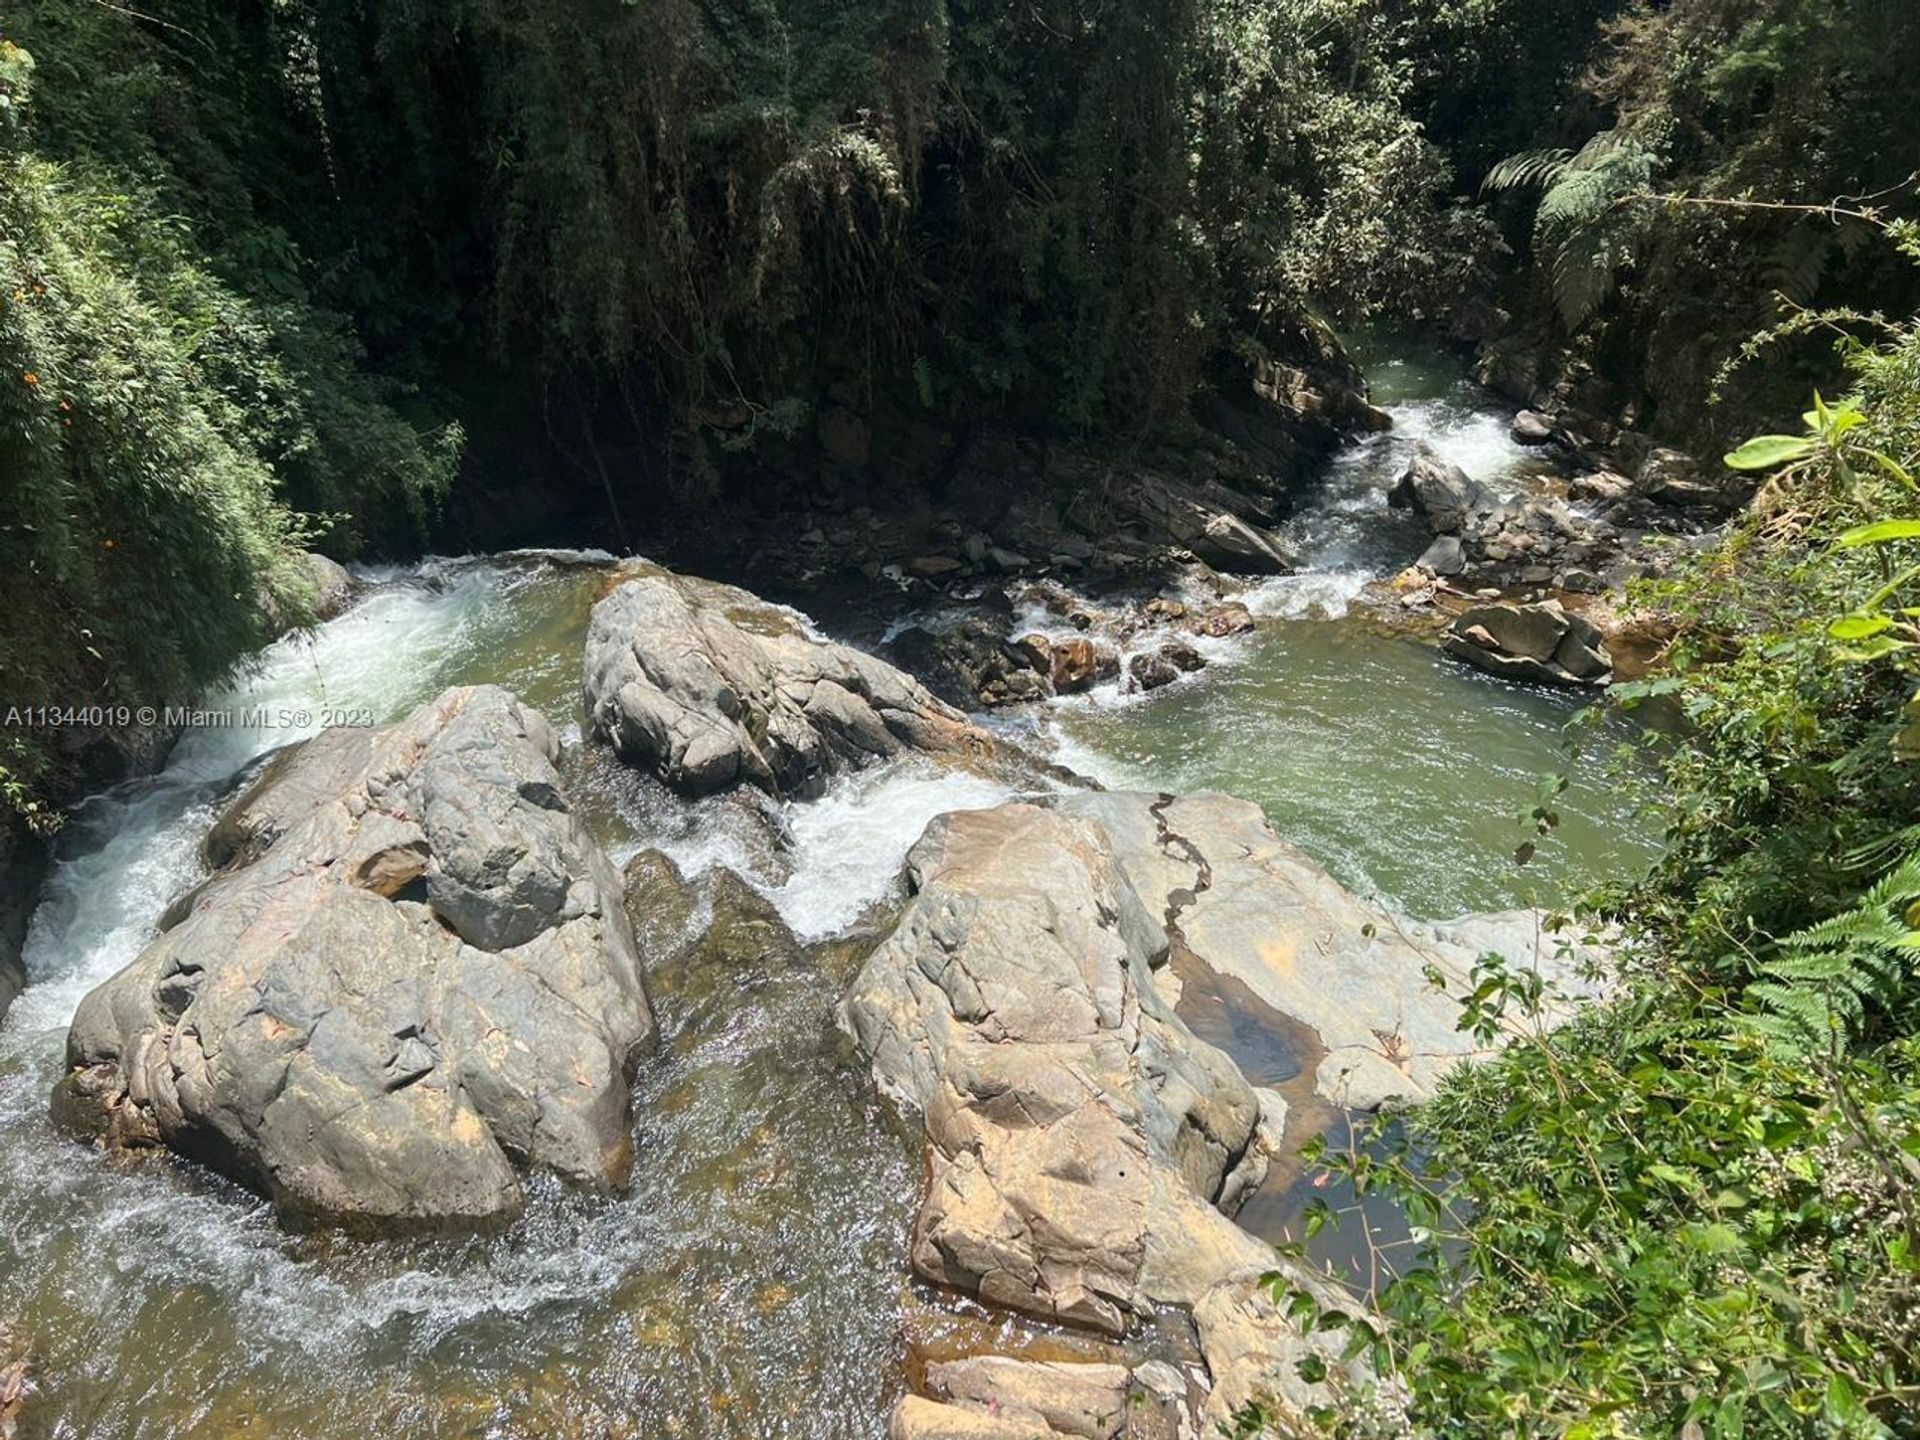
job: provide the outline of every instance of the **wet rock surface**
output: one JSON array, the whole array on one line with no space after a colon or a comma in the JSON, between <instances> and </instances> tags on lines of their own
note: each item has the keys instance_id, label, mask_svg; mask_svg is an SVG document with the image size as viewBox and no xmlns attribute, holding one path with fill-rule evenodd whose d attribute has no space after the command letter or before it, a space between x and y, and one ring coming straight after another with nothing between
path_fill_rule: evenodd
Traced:
<instances>
[{"instance_id":1,"label":"wet rock surface","mask_svg":"<svg viewBox=\"0 0 1920 1440\"><path fill-rule=\"evenodd\" d=\"M215 829L208 852L226 868L199 887L140 956L83 1000L67 1040L70 1071L55 1100L64 1119L116 1147L168 1146L260 1189L285 1220L383 1228L499 1224L522 1206L521 1170L538 1166L597 1189L625 1186L632 1160L628 1119L630 1070L654 1028L617 878L572 813L553 764L559 745L548 723L501 688L483 686L449 690L393 727L330 730L274 761Z\"/></svg>"},{"instance_id":2,"label":"wet rock surface","mask_svg":"<svg viewBox=\"0 0 1920 1440\"><path fill-rule=\"evenodd\" d=\"M694 795L749 783L777 796L818 794L836 771L911 750L962 758L985 755L992 747L987 737L913 678L871 655L817 636L798 615L734 587L661 571L624 582L594 608L586 647L585 692L591 732L630 763L650 769L675 790Z\"/></svg>"},{"instance_id":3,"label":"wet rock surface","mask_svg":"<svg viewBox=\"0 0 1920 1440\"><path fill-rule=\"evenodd\" d=\"M45 843L21 828L0 824L0 1021L4 1019L12 1003L25 987L26 977L22 951L28 927L48 861Z\"/></svg>"}]
</instances>

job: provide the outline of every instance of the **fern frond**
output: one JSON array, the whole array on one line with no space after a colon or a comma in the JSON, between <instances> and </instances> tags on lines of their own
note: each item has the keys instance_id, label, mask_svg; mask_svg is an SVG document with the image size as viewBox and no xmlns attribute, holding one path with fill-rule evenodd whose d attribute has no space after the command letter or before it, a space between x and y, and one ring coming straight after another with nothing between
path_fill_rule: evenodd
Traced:
<instances>
[{"instance_id":1,"label":"fern frond","mask_svg":"<svg viewBox=\"0 0 1920 1440\"><path fill-rule=\"evenodd\" d=\"M1483 190L1492 191L1551 186L1558 182L1574 158L1574 152L1561 148L1523 152L1503 160L1492 169L1483 182Z\"/></svg>"},{"instance_id":2,"label":"fern frond","mask_svg":"<svg viewBox=\"0 0 1920 1440\"><path fill-rule=\"evenodd\" d=\"M1920 948L1920 933L1907 918L1920 894L1920 849L1891 868L1848 909L1786 937L1747 989L1748 1028L1778 1050L1791 1054L1859 1041L1877 1016L1896 1016L1914 1004L1912 954Z\"/></svg>"}]
</instances>

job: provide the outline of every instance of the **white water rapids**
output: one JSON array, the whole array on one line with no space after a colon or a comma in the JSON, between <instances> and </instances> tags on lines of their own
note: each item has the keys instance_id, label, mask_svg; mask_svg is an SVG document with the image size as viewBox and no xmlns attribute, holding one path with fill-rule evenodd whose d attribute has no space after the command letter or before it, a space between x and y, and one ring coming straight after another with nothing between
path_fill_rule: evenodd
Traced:
<instances>
[{"instance_id":1,"label":"white water rapids","mask_svg":"<svg viewBox=\"0 0 1920 1440\"><path fill-rule=\"evenodd\" d=\"M918 1174L916 1159L836 1045L832 985L810 971L712 977L662 999L663 1048L636 1086L637 1188L621 1201L587 1201L536 1181L530 1215L504 1237L385 1243L283 1235L257 1199L184 1163L109 1159L56 1132L47 1115L68 1024L83 994L136 957L168 903L201 876L200 841L221 803L260 758L304 732L231 727L189 731L162 773L89 800L72 818L26 944L30 985L0 1028L0 1315L25 1331L41 1378L23 1433L33 1437L625 1436L698 1439L877 1440L906 1355L901 1272ZM1385 509L1386 489L1422 440L1497 488L1526 485L1534 463L1472 391L1396 380L1389 365L1382 392L1397 428L1345 450L1288 537L1309 567L1248 594L1255 614L1300 621L1245 640L1199 641L1210 668L1151 698L1104 687L1053 712L1074 763L1117 782L1171 787L1214 784L1250 795L1351 883L1453 910L1510 844L1496 822L1555 754L1567 703L1451 671L1423 649L1335 626L1362 584L1413 559L1422 537ZM569 780L578 806L616 861L655 845L691 874L721 864L747 875L804 939L838 935L894 885L905 852L936 813L999 803L1010 792L983 777L910 762L863 771L806 805L678 800L578 747L581 638L608 557L532 553L488 561L438 561L370 575L373 591L337 621L277 643L210 711L364 709L387 722L456 683L500 682L546 712L574 745ZM1599 851L1627 826L1606 809L1568 827Z\"/></svg>"}]
</instances>

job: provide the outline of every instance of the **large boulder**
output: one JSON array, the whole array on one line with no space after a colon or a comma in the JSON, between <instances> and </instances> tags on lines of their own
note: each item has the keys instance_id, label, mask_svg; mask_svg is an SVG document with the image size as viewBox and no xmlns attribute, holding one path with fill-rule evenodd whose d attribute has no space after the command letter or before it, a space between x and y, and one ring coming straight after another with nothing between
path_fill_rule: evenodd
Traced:
<instances>
[{"instance_id":1,"label":"large boulder","mask_svg":"<svg viewBox=\"0 0 1920 1440\"><path fill-rule=\"evenodd\" d=\"M892 1415L888 1440L971 1440L997 1436L1052 1440L1177 1440L1178 1429L1163 1421L1148 1389L1123 1365L1104 1362L1030 1360L998 1355L978 1355L928 1364L924 1378L929 1397L907 1396Z\"/></svg>"},{"instance_id":2,"label":"large boulder","mask_svg":"<svg viewBox=\"0 0 1920 1440\"><path fill-rule=\"evenodd\" d=\"M1008 618L984 614L962 614L936 626L912 626L893 638L888 652L941 698L966 707L999 705L1043 698L1050 693L1051 648L1042 637L1043 651L1011 638Z\"/></svg>"},{"instance_id":3,"label":"large boulder","mask_svg":"<svg viewBox=\"0 0 1920 1440\"><path fill-rule=\"evenodd\" d=\"M1326 932L1352 921L1356 945L1376 919L1267 830L1257 808L1223 797L1088 794L939 817L908 859L912 901L852 987L842 1017L884 1091L920 1117L931 1143L929 1184L914 1236L913 1265L922 1277L1003 1306L1113 1335L1166 1304L1194 1312L1203 1364L1186 1375L1163 1357L1114 1363L1054 1363L1051 1356L977 1356L933 1363L891 1416L891 1440L1049 1440L1061 1436L1174 1439L1216 1433L1248 1397L1273 1397L1288 1420L1334 1400L1335 1391L1298 1373L1310 1356L1341 1384L1365 1379L1359 1364L1341 1360L1343 1332L1303 1333L1265 1290L1262 1278L1276 1272L1326 1305L1352 1306L1226 1218L1279 1148L1286 1104L1270 1092L1253 1092L1229 1058L1195 1038L1164 1000L1155 968L1177 948L1324 1024L1349 1069L1387 1044L1374 1030L1421 981L1423 954L1411 940L1340 979L1357 954ZM1390 1073L1396 1094L1440 1073L1438 1066ZM1461 1051L1464 1042L1436 1024L1416 1036ZM1334 992L1335 1005L1319 1009L1313 986ZM1323 1088L1346 1087L1324 1066Z\"/></svg>"},{"instance_id":4,"label":"large boulder","mask_svg":"<svg viewBox=\"0 0 1920 1440\"><path fill-rule=\"evenodd\" d=\"M747 782L778 796L817 794L833 772L868 760L914 750L961 756L984 754L992 742L912 678L875 657L818 636L797 614L731 586L659 571L624 582L593 609L585 653L585 698L593 737L608 742L627 762L649 768L676 791L699 795Z\"/></svg>"},{"instance_id":5,"label":"large boulder","mask_svg":"<svg viewBox=\"0 0 1920 1440\"><path fill-rule=\"evenodd\" d=\"M1469 607L1456 616L1442 641L1444 652L1489 672L1507 678L1574 687L1605 687L1612 679L1613 661L1603 636L1588 620L1567 610L1557 599L1528 604L1498 602Z\"/></svg>"},{"instance_id":6,"label":"large boulder","mask_svg":"<svg viewBox=\"0 0 1920 1440\"><path fill-rule=\"evenodd\" d=\"M1226 1055L1195 1038L1156 990L1151 971L1169 953L1167 929L1122 876L1096 829L1056 809L1011 804L938 817L908 857L910 901L897 927L867 962L844 1004L842 1018L886 1094L923 1119L932 1147L932 1173L913 1242L913 1266L922 1277L1031 1314L1118 1334L1160 1301L1192 1304L1221 1273L1271 1257L1215 1208L1216 1200L1246 1191L1244 1167L1265 1166L1261 1101Z\"/></svg>"},{"instance_id":7,"label":"large boulder","mask_svg":"<svg viewBox=\"0 0 1920 1440\"><path fill-rule=\"evenodd\" d=\"M1493 495L1457 465L1449 464L1423 445L1389 493L1390 506L1415 511L1435 535L1458 535L1480 514L1495 507Z\"/></svg>"},{"instance_id":8,"label":"large boulder","mask_svg":"<svg viewBox=\"0 0 1920 1440\"><path fill-rule=\"evenodd\" d=\"M628 1079L653 1024L618 879L571 811L554 764L560 747L549 724L502 689L452 688L393 727L329 730L274 762L215 829L208 851L226 866L171 912L169 925L131 964L84 998L68 1038L69 1073L55 1096L62 1117L116 1146L167 1145L266 1193L284 1220L381 1228L500 1224L522 1208L521 1169L538 1166L594 1188L624 1187L632 1164Z\"/></svg>"}]
</instances>

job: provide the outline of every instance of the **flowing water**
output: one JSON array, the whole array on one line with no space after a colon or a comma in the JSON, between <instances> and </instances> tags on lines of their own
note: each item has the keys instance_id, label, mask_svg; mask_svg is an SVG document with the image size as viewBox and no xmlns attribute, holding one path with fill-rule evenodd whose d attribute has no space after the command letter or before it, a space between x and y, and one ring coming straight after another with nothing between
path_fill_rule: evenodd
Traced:
<instances>
[{"instance_id":1,"label":"flowing water","mask_svg":"<svg viewBox=\"0 0 1920 1440\"><path fill-rule=\"evenodd\" d=\"M0 1030L0 1312L31 1344L40 1388L21 1419L25 1437L612 1436L877 1440L909 1346L926 1332L900 1272L919 1175L917 1152L884 1117L832 1033L832 1006L847 977L820 958L654 978L663 1040L636 1086L637 1186L620 1200L587 1200L535 1182L528 1215L504 1236L396 1243L281 1234L260 1201L185 1164L107 1158L54 1132L46 1108L79 998L138 954L167 903L201 876L198 842L218 807L264 755L311 732L325 706L396 718L452 683L497 681L549 713L570 743L565 765L580 812L616 860L656 845L692 875L722 864L747 876L804 940L837 936L891 890L905 851L934 813L996 803L1009 793L993 781L909 763L864 772L804 806L777 807L738 798L686 803L579 745L579 660L588 610L607 585L609 556L531 554L486 561L438 561L374 576L375 591L336 622L273 646L243 683L208 708L266 711L271 725L190 730L162 774L93 799L72 818L27 943L31 984ZM1538 775L1559 768L1571 699L1501 684L1341 616L1366 578L1404 565L1422 539L1385 509L1384 493L1412 444L1425 438L1496 486L1533 484L1533 460L1505 440L1505 420L1440 373L1406 361L1377 370L1397 430L1343 453L1294 530L1311 571L1255 591L1254 608L1277 621L1245 641L1209 642L1210 670L1143 701L1106 694L1057 706L1048 719L1072 761L1107 780L1165 788L1216 786L1250 797L1346 881L1431 916L1558 892L1645 861L1651 848L1630 783L1605 778L1595 752L1624 737L1604 724L1579 762L1562 835L1524 875L1507 860ZM1285 1065L1263 1029L1227 1005L1216 1029L1251 1064ZM1298 1200L1285 1185L1260 1198L1257 1211L1278 1227Z\"/></svg>"},{"instance_id":2,"label":"flowing water","mask_svg":"<svg viewBox=\"0 0 1920 1440\"><path fill-rule=\"evenodd\" d=\"M1634 728L1621 719L1588 714L1580 696L1491 677L1349 611L1364 586L1410 565L1430 538L1417 521L1388 507L1387 494L1417 448L1425 444L1503 496L1541 485L1546 462L1508 437L1510 419L1444 359L1397 346L1393 357L1370 367L1374 400L1393 416L1394 427L1341 451L1287 530L1302 573L1264 582L1244 597L1253 613L1273 621L1246 643L1203 642L1210 668L1162 691L1129 696L1113 684L1058 707L1053 717L1063 761L1109 784L1179 791L1218 788L1262 804L1277 827L1349 886L1426 919L1534 903L1559 904L1596 882L1632 876L1657 854L1656 829L1642 812L1652 793ZM1558 804L1562 827L1524 870L1513 859L1543 778L1560 774L1572 783Z\"/></svg>"},{"instance_id":3,"label":"flowing water","mask_svg":"<svg viewBox=\"0 0 1920 1440\"><path fill-rule=\"evenodd\" d=\"M461 1242L371 1242L281 1235L263 1204L182 1164L109 1160L54 1133L46 1113L69 1018L82 995L137 954L169 900L199 877L198 843L219 803L258 757L301 736L324 704L394 719L449 685L490 679L512 687L577 736L579 662L587 613L607 579L591 558L525 558L497 563L434 563L393 576L341 620L273 647L249 682L207 708L267 711L284 725L189 731L164 774L92 800L72 821L27 945L31 984L0 1031L0 1313L24 1327L42 1390L23 1418L25 1436L788 1436L824 1440L878 1436L901 1363L901 1274L918 1160L836 1052L830 1009L847 976L780 970L655 988L664 1041L636 1087L638 1183L622 1200L591 1202L537 1185L527 1218L502 1237ZM692 873L722 862L753 875L801 935L833 933L890 886L907 847L935 812L1004 799L987 781L902 767L861 776L791 818L792 868L769 869L764 817L739 803L673 804L646 783L587 767L575 775L583 813L615 856L658 844Z\"/></svg>"}]
</instances>

